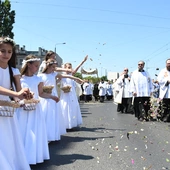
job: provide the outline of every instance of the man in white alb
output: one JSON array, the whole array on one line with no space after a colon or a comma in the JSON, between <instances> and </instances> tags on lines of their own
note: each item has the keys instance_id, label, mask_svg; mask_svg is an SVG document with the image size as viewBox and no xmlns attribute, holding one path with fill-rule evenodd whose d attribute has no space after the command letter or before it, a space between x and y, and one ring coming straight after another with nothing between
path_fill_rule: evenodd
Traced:
<instances>
[{"instance_id":1,"label":"man in white alb","mask_svg":"<svg viewBox=\"0 0 170 170\"><path fill-rule=\"evenodd\" d=\"M123 90L122 95L122 97L121 104L119 104L120 110L122 113L126 113L130 112L129 108L130 108L132 96L132 93L128 90L130 90L130 78L128 74L128 68L124 68L124 70L121 76L117 79L116 84L117 82L117 90L121 89Z\"/></svg>"},{"instance_id":2,"label":"man in white alb","mask_svg":"<svg viewBox=\"0 0 170 170\"><path fill-rule=\"evenodd\" d=\"M160 71L160 72L157 79L159 83L160 87L160 91L159 98L162 99L163 99L162 110L161 108L162 112L162 117L161 119L165 122L170 122L170 59L167 59L166 62L166 67Z\"/></svg>"},{"instance_id":3,"label":"man in white alb","mask_svg":"<svg viewBox=\"0 0 170 170\"><path fill-rule=\"evenodd\" d=\"M153 91L152 79L151 79L149 74L148 72L144 70L145 62L143 61L139 61L138 64L138 69L133 72L131 77L130 86L130 90L135 98L134 99L134 105L135 117L139 118L137 119L142 121L144 120L148 120L148 112L150 108L150 103L149 101Z\"/></svg>"}]
</instances>

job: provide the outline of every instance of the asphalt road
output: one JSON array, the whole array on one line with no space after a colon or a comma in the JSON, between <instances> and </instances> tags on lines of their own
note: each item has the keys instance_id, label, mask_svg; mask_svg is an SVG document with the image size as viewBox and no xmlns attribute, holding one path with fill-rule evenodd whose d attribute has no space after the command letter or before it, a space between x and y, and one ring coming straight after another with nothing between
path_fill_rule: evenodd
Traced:
<instances>
[{"instance_id":1,"label":"asphalt road","mask_svg":"<svg viewBox=\"0 0 170 170\"><path fill-rule=\"evenodd\" d=\"M49 145L51 159L41 164L31 166L31 170L170 170L170 123L156 122L140 122L131 114L116 113L116 105L111 101L106 101L103 103L96 103L92 102L88 103L80 103L83 119L83 124L82 126L71 131L62 137L60 141L52 142Z\"/></svg>"}]
</instances>

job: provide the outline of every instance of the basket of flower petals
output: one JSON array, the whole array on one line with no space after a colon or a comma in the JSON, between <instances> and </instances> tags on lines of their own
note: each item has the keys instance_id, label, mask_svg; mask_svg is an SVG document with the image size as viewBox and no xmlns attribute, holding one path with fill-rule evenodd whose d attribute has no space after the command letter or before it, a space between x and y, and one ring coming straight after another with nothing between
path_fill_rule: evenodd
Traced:
<instances>
[{"instance_id":1,"label":"basket of flower petals","mask_svg":"<svg viewBox=\"0 0 170 170\"><path fill-rule=\"evenodd\" d=\"M71 86L67 85L62 87L61 86L61 91L62 89L64 93L66 93L70 92L71 88Z\"/></svg>"},{"instance_id":2,"label":"basket of flower petals","mask_svg":"<svg viewBox=\"0 0 170 170\"><path fill-rule=\"evenodd\" d=\"M32 99L28 100L24 99L25 100L20 101L20 105L22 105L23 109L27 111L35 110L36 108L36 106L39 102L40 101L36 99Z\"/></svg>"},{"instance_id":3,"label":"basket of flower petals","mask_svg":"<svg viewBox=\"0 0 170 170\"><path fill-rule=\"evenodd\" d=\"M0 116L7 117L12 117L15 111L15 109L20 107L20 104L14 101L10 101L0 100Z\"/></svg>"},{"instance_id":4,"label":"basket of flower petals","mask_svg":"<svg viewBox=\"0 0 170 170\"><path fill-rule=\"evenodd\" d=\"M43 86L43 92L51 94L52 92L52 88L53 90L54 86Z\"/></svg>"}]
</instances>

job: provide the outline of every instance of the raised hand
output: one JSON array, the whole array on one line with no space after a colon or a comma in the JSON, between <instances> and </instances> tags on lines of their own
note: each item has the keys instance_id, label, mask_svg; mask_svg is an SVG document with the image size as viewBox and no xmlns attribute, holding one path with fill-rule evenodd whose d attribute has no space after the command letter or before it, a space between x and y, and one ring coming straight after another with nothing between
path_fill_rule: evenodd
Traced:
<instances>
[{"instance_id":1,"label":"raised hand","mask_svg":"<svg viewBox=\"0 0 170 170\"><path fill-rule=\"evenodd\" d=\"M88 58L88 55L86 55L86 58L85 56L84 60L85 62Z\"/></svg>"}]
</instances>

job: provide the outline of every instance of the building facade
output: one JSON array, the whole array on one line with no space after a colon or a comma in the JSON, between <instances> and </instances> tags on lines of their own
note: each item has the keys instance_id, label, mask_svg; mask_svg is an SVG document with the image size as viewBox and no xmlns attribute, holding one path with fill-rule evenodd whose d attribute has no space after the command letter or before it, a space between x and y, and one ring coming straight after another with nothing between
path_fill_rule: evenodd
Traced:
<instances>
[{"instance_id":1,"label":"building facade","mask_svg":"<svg viewBox=\"0 0 170 170\"><path fill-rule=\"evenodd\" d=\"M24 45L21 47L18 45L16 45L16 50L17 58L16 65L17 63L17 68L20 69L22 65L23 60L27 55L32 54L40 58L42 63L42 61L43 61L46 55L47 52L48 51L40 47L39 47L37 51L27 51ZM57 54L56 55L56 59L58 63L58 67L62 67L61 66L63 62L62 58Z\"/></svg>"},{"instance_id":2,"label":"building facade","mask_svg":"<svg viewBox=\"0 0 170 170\"><path fill-rule=\"evenodd\" d=\"M108 72L107 75L107 79L111 81L114 81L119 78L119 73L117 72Z\"/></svg>"}]
</instances>

